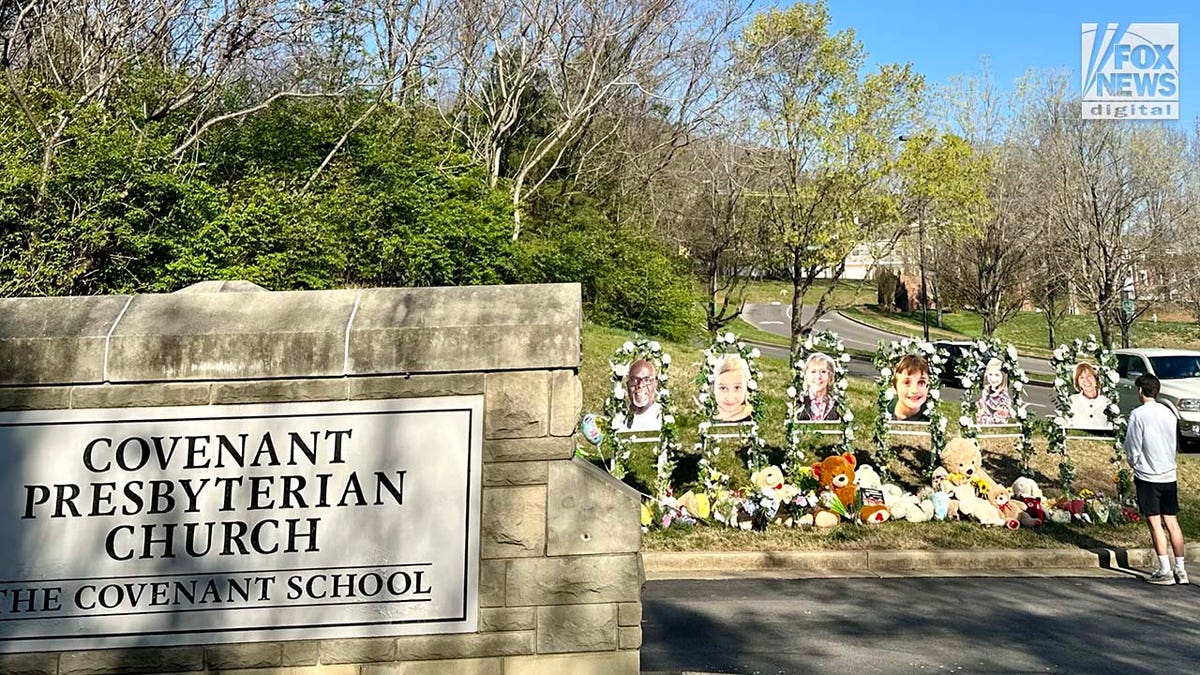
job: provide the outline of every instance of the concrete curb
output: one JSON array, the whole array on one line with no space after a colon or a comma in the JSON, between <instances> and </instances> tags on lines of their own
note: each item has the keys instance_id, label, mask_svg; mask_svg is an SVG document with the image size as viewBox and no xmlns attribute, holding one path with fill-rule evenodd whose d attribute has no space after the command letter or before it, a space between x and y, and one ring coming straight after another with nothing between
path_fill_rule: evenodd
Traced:
<instances>
[{"instance_id":1,"label":"concrete curb","mask_svg":"<svg viewBox=\"0 0 1200 675\"><path fill-rule=\"evenodd\" d=\"M642 552L646 580L693 578L710 578L714 576L747 576L764 573L795 573L804 576L842 576L860 574L901 572L982 571L1056 569L1109 569L1149 567L1154 559L1152 549L1098 548L1089 549L1042 548L1034 549L874 550L846 551L750 551L714 552ZM1189 561L1200 561L1200 544L1188 544L1186 554Z\"/></svg>"}]
</instances>

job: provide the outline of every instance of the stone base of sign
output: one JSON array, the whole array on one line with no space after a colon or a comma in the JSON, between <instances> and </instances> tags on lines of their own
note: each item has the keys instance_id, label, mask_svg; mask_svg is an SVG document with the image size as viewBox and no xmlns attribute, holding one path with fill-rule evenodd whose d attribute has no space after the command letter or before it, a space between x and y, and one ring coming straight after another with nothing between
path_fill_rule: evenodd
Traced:
<instances>
[{"instance_id":1,"label":"stone base of sign","mask_svg":"<svg viewBox=\"0 0 1200 675\"><path fill-rule=\"evenodd\" d=\"M361 290L271 293L249 284L214 282L171 295L0 299L0 411L186 406L483 395L483 456L478 629L475 633L274 642L189 645L185 636L179 646L0 654L0 672L57 675L125 673L222 673L290 675L607 675L639 672L642 569L638 494L574 456L574 433L583 398L578 378L582 315L577 285Z\"/></svg>"}]
</instances>

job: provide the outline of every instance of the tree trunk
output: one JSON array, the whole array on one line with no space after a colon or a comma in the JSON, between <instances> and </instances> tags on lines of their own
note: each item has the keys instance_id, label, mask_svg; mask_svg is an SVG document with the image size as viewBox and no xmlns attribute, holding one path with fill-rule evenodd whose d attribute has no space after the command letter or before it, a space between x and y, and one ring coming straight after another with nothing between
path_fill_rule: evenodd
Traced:
<instances>
[{"instance_id":1,"label":"tree trunk","mask_svg":"<svg viewBox=\"0 0 1200 675\"><path fill-rule=\"evenodd\" d=\"M997 328L995 315L992 311L985 310L981 315L983 322L982 330L983 332L983 336L987 338L992 338Z\"/></svg>"},{"instance_id":2,"label":"tree trunk","mask_svg":"<svg viewBox=\"0 0 1200 675\"><path fill-rule=\"evenodd\" d=\"M791 338L790 342L792 355L796 354L801 343L804 330L802 313L803 303L803 290L801 286L802 270L799 253L793 253L792 278L793 291L792 296L790 330Z\"/></svg>"}]
</instances>

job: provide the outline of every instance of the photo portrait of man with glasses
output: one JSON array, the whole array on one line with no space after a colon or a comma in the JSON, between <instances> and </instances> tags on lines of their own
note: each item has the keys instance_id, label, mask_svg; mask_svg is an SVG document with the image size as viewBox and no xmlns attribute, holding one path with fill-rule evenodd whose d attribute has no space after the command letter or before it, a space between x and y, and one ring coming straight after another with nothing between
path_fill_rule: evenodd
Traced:
<instances>
[{"instance_id":1,"label":"photo portrait of man with glasses","mask_svg":"<svg viewBox=\"0 0 1200 675\"><path fill-rule=\"evenodd\" d=\"M623 431L659 431L662 425L662 409L657 400L657 374L653 364L648 359L640 359L631 364L625 383L630 407L630 416L619 429Z\"/></svg>"}]
</instances>

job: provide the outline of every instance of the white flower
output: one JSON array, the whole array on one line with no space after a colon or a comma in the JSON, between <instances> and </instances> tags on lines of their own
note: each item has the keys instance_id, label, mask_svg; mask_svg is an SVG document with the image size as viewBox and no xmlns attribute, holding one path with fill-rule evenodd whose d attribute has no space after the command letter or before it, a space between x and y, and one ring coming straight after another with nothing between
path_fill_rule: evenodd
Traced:
<instances>
[{"instance_id":1,"label":"white flower","mask_svg":"<svg viewBox=\"0 0 1200 675\"><path fill-rule=\"evenodd\" d=\"M723 341L728 344L733 344L735 340L735 335L731 332L726 332L723 337Z\"/></svg>"},{"instance_id":2,"label":"white flower","mask_svg":"<svg viewBox=\"0 0 1200 675\"><path fill-rule=\"evenodd\" d=\"M624 388L618 385L614 387L613 392L613 397L617 400L623 400L625 397L625 392Z\"/></svg>"},{"instance_id":3,"label":"white flower","mask_svg":"<svg viewBox=\"0 0 1200 675\"><path fill-rule=\"evenodd\" d=\"M843 341L839 339L836 343L836 348L839 352L840 351L844 350L844 345Z\"/></svg>"},{"instance_id":4,"label":"white flower","mask_svg":"<svg viewBox=\"0 0 1200 675\"><path fill-rule=\"evenodd\" d=\"M929 354L935 354L935 347L930 343L923 343L919 346L921 350Z\"/></svg>"},{"instance_id":5,"label":"white flower","mask_svg":"<svg viewBox=\"0 0 1200 675\"><path fill-rule=\"evenodd\" d=\"M671 393L669 389L659 389L659 398L666 399L670 397Z\"/></svg>"},{"instance_id":6,"label":"white flower","mask_svg":"<svg viewBox=\"0 0 1200 675\"><path fill-rule=\"evenodd\" d=\"M670 354L663 354L661 359L663 364L666 365L670 365L671 361L671 357Z\"/></svg>"},{"instance_id":7,"label":"white flower","mask_svg":"<svg viewBox=\"0 0 1200 675\"><path fill-rule=\"evenodd\" d=\"M1056 425L1061 427L1065 427L1067 422L1062 416L1056 416L1053 421Z\"/></svg>"},{"instance_id":8,"label":"white flower","mask_svg":"<svg viewBox=\"0 0 1200 675\"><path fill-rule=\"evenodd\" d=\"M744 351L746 347L745 343L741 341L737 341L737 347L739 351Z\"/></svg>"},{"instance_id":9,"label":"white flower","mask_svg":"<svg viewBox=\"0 0 1200 675\"><path fill-rule=\"evenodd\" d=\"M706 431L710 428L711 424L710 422L701 422L698 426L699 430L702 432Z\"/></svg>"},{"instance_id":10,"label":"white flower","mask_svg":"<svg viewBox=\"0 0 1200 675\"><path fill-rule=\"evenodd\" d=\"M836 388L845 391L848 387L848 382L844 379L839 379L835 385Z\"/></svg>"},{"instance_id":11,"label":"white flower","mask_svg":"<svg viewBox=\"0 0 1200 675\"><path fill-rule=\"evenodd\" d=\"M698 400L702 403L703 403L707 402L709 398L709 394L706 392L701 392L698 397Z\"/></svg>"},{"instance_id":12,"label":"white flower","mask_svg":"<svg viewBox=\"0 0 1200 675\"><path fill-rule=\"evenodd\" d=\"M1018 353L1014 345L1010 344L1007 347L1007 353L1010 358L1015 361L1018 357Z\"/></svg>"},{"instance_id":13,"label":"white flower","mask_svg":"<svg viewBox=\"0 0 1200 675\"><path fill-rule=\"evenodd\" d=\"M760 350L757 348L753 348L750 353L750 356L755 359L760 358L761 354Z\"/></svg>"},{"instance_id":14,"label":"white flower","mask_svg":"<svg viewBox=\"0 0 1200 675\"><path fill-rule=\"evenodd\" d=\"M634 344L630 341L626 341L622 346L622 350L626 352L632 352L635 348Z\"/></svg>"},{"instance_id":15,"label":"white flower","mask_svg":"<svg viewBox=\"0 0 1200 675\"><path fill-rule=\"evenodd\" d=\"M659 352L661 349L661 344L656 341L652 341L648 344L652 352Z\"/></svg>"},{"instance_id":16,"label":"white flower","mask_svg":"<svg viewBox=\"0 0 1200 675\"><path fill-rule=\"evenodd\" d=\"M1109 381L1115 384L1119 381L1119 375L1116 371L1108 369L1106 375Z\"/></svg>"},{"instance_id":17,"label":"white flower","mask_svg":"<svg viewBox=\"0 0 1200 675\"><path fill-rule=\"evenodd\" d=\"M1065 380L1055 377L1053 384L1055 388L1060 388L1066 385Z\"/></svg>"},{"instance_id":18,"label":"white flower","mask_svg":"<svg viewBox=\"0 0 1200 675\"><path fill-rule=\"evenodd\" d=\"M885 380L890 378L892 375L892 371L890 368L886 367L880 371L880 377Z\"/></svg>"},{"instance_id":19,"label":"white flower","mask_svg":"<svg viewBox=\"0 0 1200 675\"><path fill-rule=\"evenodd\" d=\"M675 423L675 419L672 415L668 414L664 415L662 420L664 424L671 425Z\"/></svg>"},{"instance_id":20,"label":"white flower","mask_svg":"<svg viewBox=\"0 0 1200 675\"><path fill-rule=\"evenodd\" d=\"M945 431L947 427L947 418L941 417L938 421L938 425L939 431Z\"/></svg>"},{"instance_id":21,"label":"white flower","mask_svg":"<svg viewBox=\"0 0 1200 675\"><path fill-rule=\"evenodd\" d=\"M850 440L854 440L854 434L852 428L848 427L845 430L844 435L845 439Z\"/></svg>"},{"instance_id":22,"label":"white flower","mask_svg":"<svg viewBox=\"0 0 1200 675\"><path fill-rule=\"evenodd\" d=\"M894 390L889 388L890 389L885 390L884 395L884 401L891 401L896 395Z\"/></svg>"},{"instance_id":23,"label":"white flower","mask_svg":"<svg viewBox=\"0 0 1200 675\"><path fill-rule=\"evenodd\" d=\"M959 418L959 422L960 426L965 427L970 426L971 422L970 418L964 415Z\"/></svg>"},{"instance_id":24,"label":"white flower","mask_svg":"<svg viewBox=\"0 0 1200 675\"><path fill-rule=\"evenodd\" d=\"M902 348L906 349L912 344L912 340L909 338L903 338L900 343Z\"/></svg>"},{"instance_id":25,"label":"white flower","mask_svg":"<svg viewBox=\"0 0 1200 675\"><path fill-rule=\"evenodd\" d=\"M935 389L930 392L930 397L935 400L936 400L940 399L941 393L939 389Z\"/></svg>"},{"instance_id":26,"label":"white flower","mask_svg":"<svg viewBox=\"0 0 1200 675\"><path fill-rule=\"evenodd\" d=\"M1017 411L1017 416L1022 419L1026 418L1028 414L1027 406L1021 406Z\"/></svg>"},{"instance_id":27,"label":"white flower","mask_svg":"<svg viewBox=\"0 0 1200 675\"><path fill-rule=\"evenodd\" d=\"M754 379L748 380L747 386L750 391L756 391L758 387L758 383Z\"/></svg>"},{"instance_id":28,"label":"white flower","mask_svg":"<svg viewBox=\"0 0 1200 675\"><path fill-rule=\"evenodd\" d=\"M710 354L706 360L707 365L712 366L716 366L719 361L718 356Z\"/></svg>"},{"instance_id":29,"label":"white flower","mask_svg":"<svg viewBox=\"0 0 1200 675\"><path fill-rule=\"evenodd\" d=\"M1015 390L1019 391L1023 390L1024 385L1020 380L1013 382L1012 385Z\"/></svg>"},{"instance_id":30,"label":"white flower","mask_svg":"<svg viewBox=\"0 0 1200 675\"><path fill-rule=\"evenodd\" d=\"M842 362L846 362L847 363L851 360L851 356L847 353L842 353L839 358Z\"/></svg>"},{"instance_id":31,"label":"white flower","mask_svg":"<svg viewBox=\"0 0 1200 675\"><path fill-rule=\"evenodd\" d=\"M843 417L844 417L844 421L849 422L853 421L854 420L854 416L852 412L848 410L847 410Z\"/></svg>"},{"instance_id":32,"label":"white flower","mask_svg":"<svg viewBox=\"0 0 1200 675\"><path fill-rule=\"evenodd\" d=\"M623 378L627 376L629 372L629 364L613 364L612 369L613 373L618 377Z\"/></svg>"},{"instance_id":33,"label":"white flower","mask_svg":"<svg viewBox=\"0 0 1200 675\"><path fill-rule=\"evenodd\" d=\"M789 386L786 393L789 398L795 398L797 394L797 389L793 386Z\"/></svg>"},{"instance_id":34,"label":"white flower","mask_svg":"<svg viewBox=\"0 0 1200 675\"><path fill-rule=\"evenodd\" d=\"M1109 406L1109 412L1115 415L1120 413L1119 405L1115 403L1111 403Z\"/></svg>"},{"instance_id":35,"label":"white flower","mask_svg":"<svg viewBox=\"0 0 1200 675\"><path fill-rule=\"evenodd\" d=\"M807 350L811 350L813 347L813 343L811 339L812 338L807 338L803 344L804 349Z\"/></svg>"}]
</instances>

